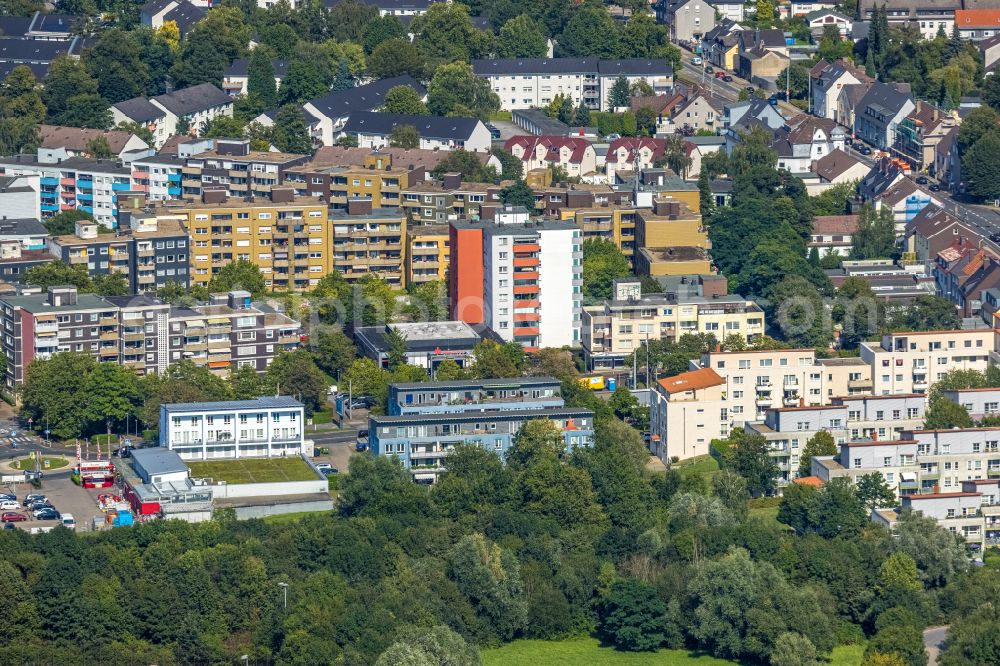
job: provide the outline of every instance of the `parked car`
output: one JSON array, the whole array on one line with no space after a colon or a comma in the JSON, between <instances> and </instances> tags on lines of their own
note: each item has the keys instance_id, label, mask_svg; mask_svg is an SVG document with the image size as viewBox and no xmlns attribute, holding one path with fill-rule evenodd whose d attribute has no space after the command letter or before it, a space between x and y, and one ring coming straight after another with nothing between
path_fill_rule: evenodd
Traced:
<instances>
[{"instance_id":1,"label":"parked car","mask_svg":"<svg viewBox=\"0 0 1000 666\"><path fill-rule=\"evenodd\" d=\"M327 477L339 474L339 469L332 467L320 470L323 475Z\"/></svg>"},{"instance_id":2,"label":"parked car","mask_svg":"<svg viewBox=\"0 0 1000 666\"><path fill-rule=\"evenodd\" d=\"M332 469L332 465L329 463L324 462L320 462L315 464L315 467L321 472L328 469Z\"/></svg>"},{"instance_id":3,"label":"parked car","mask_svg":"<svg viewBox=\"0 0 1000 666\"><path fill-rule=\"evenodd\" d=\"M991 241L996 243L1000 243L1000 233L993 233L989 235L990 242Z\"/></svg>"},{"instance_id":4,"label":"parked car","mask_svg":"<svg viewBox=\"0 0 1000 666\"><path fill-rule=\"evenodd\" d=\"M499 129L492 124L487 124L486 127L489 131L492 139L497 140L501 139L501 133Z\"/></svg>"},{"instance_id":5,"label":"parked car","mask_svg":"<svg viewBox=\"0 0 1000 666\"><path fill-rule=\"evenodd\" d=\"M15 525L11 522L5 522L7 523L3 523L3 529L8 530L12 530L17 529Z\"/></svg>"},{"instance_id":6,"label":"parked car","mask_svg":"<svg viewBox=\"0 0 1000 666\"><path fill-rule=\"evenodd\" d=\"M34 512L34 516L36 520L61 520L61 514L53 508L46 508Z\"/></svg>"},{"instance_id":7,"label":"parked car","mask_svg":"<svg viewBox=\"0 0 1000 666\"><path fill-rule=\"evenodd\" d=\"M714 72L714 68L710 65L705 65L704 70L705 72L710 74Z\"/></svg>"},{"instance_id":8,"label":"parked car","mask_svg":"<svg viewBox=\"0 0 1000 666\"><path fill-rule=\"evenodd\" d=\"M728 75L723 76L722 79L725 82L730 82L734 81L733 76L726 74Z\"/></svg>"},{"instance_id":9,"label":"parked car","mask_svg":"<svg viewBox=\"0 0 1000 666\"><path fill-rule=\"evenodd\" d=\"M12 501L17 502L17 498L16 495L12 494L0 494L0 501L4 501L8 500Z\"/></svg>"},{"instance_id":10,"label":"parked car","mask_svg":"<svg viewBox=\"0 0 1000 666\"><path fill-rule=\"evenodd\" d=\"M726 76L725 72L721 70L715 72L715 78L720 79L721 79L725 76Z\"/></svg>"},{"instance_id":11,"label":"parked car","mask_svg":"<svg viewBox=\"0 0 1000 666\"><path fill-rule=\"evenodd\" d=\"M20 508L20 506L17 501L11 500L0 500L0 510L16 510Z\"/></svg>"},{"instance_id":12,"label":"parked car","mask_svg":"<svg viewBox=\"0 0 1000 666\"><path fill-rule=\"evenodd\" d=\"M937 192L941 190L941 186L937 183L931 183L929 186L929 190L933 192Z\"/></svg>"},{"instance_id":13,"label":"parked car","mask_svg":"<svg viewBox=\"0 0 1000 666\"><path fill-rule=\"evenodd\" d=\"M350 406L351 409L366 409L372 407L375 403L375 399L370 396L361 396L353 398Z\"/></svg>"},{"instance_id":14,"label":"parked car","mask_svg":"<svg viewBox=\"0 0 1000 666\"><path fill-rule=\"evenodd\" d=\"M7 523L27 521L27 517L23 514L14 512L4 512L0 517L0 521Z\"/></svg>"},{"instance_id":15,"label":"parked car","mask_svg":"<svg viewBox=\"0 0 1000 666\"><path fill-rule=\"evenodd\" d=\"M617 133L614 133L606 135L605 139L610 142L621 138L621 135Z\"/></svg>"},{"instance_id":16,"label":"parked car","mask_svg":"<svg viewBox=\"0 0 1000 666\"><path fill-rule=\"evenodd\" d=\"M40 494L30 494L25 497L24 502L24 506L28 506L32 501L40 500L47 501L47 496Z\"/></svg>"},{"instance_id":17,"label":"parked car","mask_svg":"<svg viewBox=\"0 0 1000 666\"><path fill-rule=\"evenodd\" d=\"M61 516L61 521L64 527L68 529L75 529L76 525L75 519L73 515L69 513L63 513Z\"/></svg>"},{"instance_id":18,"label":"parked car","mask_svg":"<svg viewBox=\"0 0 1000 666\"><path fill-rule=\"evenodd\" d=\"M703 61L701 57L697 56L696 56L692 59L692 63L695 65L702 65Z\"/></svg>"},{"instance_id":19,"label":"parked car","mask_svg":"<svg viewBox=\"0 0 1000 666\"><path fill-rule=\"evenodd\" d=\"M861 145L860 147L857 147L857 151L861 154L866 156L870 156L873 152L872 149L865 145Z\"/></svg>"},{"instance_id":20,"label":"parked car","mask_svg":"<svg viewBox=\"0 0 1000 666\"><path fill-rule=\"evenodd\" d=\"M916 177L915 181L917 184L924 185L928 184L929 182L928 178L925 176L921 175Z\"/></svg>"}]
</instances>

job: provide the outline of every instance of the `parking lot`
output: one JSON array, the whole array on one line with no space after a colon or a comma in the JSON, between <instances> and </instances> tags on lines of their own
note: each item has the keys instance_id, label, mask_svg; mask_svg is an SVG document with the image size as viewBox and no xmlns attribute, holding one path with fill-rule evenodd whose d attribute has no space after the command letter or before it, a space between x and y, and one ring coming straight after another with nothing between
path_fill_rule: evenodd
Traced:
<instances>
[{"instance_id":1,"label":"parking lot","mask_svg":"<svg viewBox=\"0 0 1000 666\"><path fill-rule=\"evenodd\" d=\"M70 480L68 471L44 477L40 490L26 483L8 484L3 487L4 492L16 493L18 503L23 503L24 497L29 494L42 494L48 497L50 503L62 514L69 513L75 517L78 531L89 531L93 529L95 517L102 523L105 515L97 507L97 495L112 490L87 490L76 485ZM14 523L18 528L29 530L33 528L55 526L60 521L42 521L34 519L29 510L22 508L17 511L29 517L27 521Z\"/></svg>"}]
</instances>

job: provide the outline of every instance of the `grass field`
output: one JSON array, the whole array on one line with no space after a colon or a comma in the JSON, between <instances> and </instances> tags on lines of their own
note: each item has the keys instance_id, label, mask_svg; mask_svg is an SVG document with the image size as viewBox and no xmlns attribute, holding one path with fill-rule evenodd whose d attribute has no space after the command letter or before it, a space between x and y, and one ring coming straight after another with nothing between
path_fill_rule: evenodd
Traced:
<instances>
[{"instance_id":1,"label":"grass field","mask_svg":"<svg viewBox=\"0 0 1000 666\"><path fill-rule=\"evenodd\" d=\"M710 455L704 455L678 462L671 466L676 469L682 474L686 476L699 474L708 475L709 477L719 470L719 465L717 460Z\"/></svg>"},{"instance_id":2,"label":"grass field","mask_svg":"<svg viewBox=\"0 0 1000 666\"><path fill-rule=\"evenodd\" d=\"M48 455L42 457L42 470L58 469L69 465L69 461L66 457ZM35 462L33 457L29 457L16 460L11 463L12 469L25 470L34 470ZM44 466L45 461L49 461L49 467Z\"/></svg>"},{"instance_id":3,"label":"grass field","mask_svg":"<svg viewBox=\"0 0 1000 666\"><path fill-rule=\"evenodd\" d=\"M315 480L317 476L310 466L298 456L289 458L255 459L188 462L192 477L199 478L209 477L230 484L262 483Z\"/></svg>"},{"instance_id":4,"label":"grass field","mask_svg":"<svg viewBox=\"0 0 1000 666\"><path fill-rule=\"evenodd\" d=\"M580 664L599 664L603 666L735 666L735 662L692 653L681 650L661 650L655 653L627 653L600 646L598 640L591 638L574 638L561 641L548 641L528 640L516 641L496 649L484 650L482 654L485 666L576 666ZM842 646L834 649L830 666L860 666L864 646Z\"/></svg>"}]
</instances>

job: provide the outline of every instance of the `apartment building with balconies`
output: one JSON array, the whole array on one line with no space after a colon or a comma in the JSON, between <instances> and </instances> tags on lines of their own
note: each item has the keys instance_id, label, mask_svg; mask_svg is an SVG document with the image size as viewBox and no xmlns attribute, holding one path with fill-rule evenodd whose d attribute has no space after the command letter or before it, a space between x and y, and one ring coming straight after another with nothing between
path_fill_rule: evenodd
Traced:
<instances>
[{"instance_id":1,"label":"apartment building with balconies","mask_svg":"<svg viewBox=\"0 0 1000 666\"><path fill-rule=\"evenodd\" d=\"M130 162L132 183L132 191L143 193L149 201L161 201L179 198L183 195L182 183L183 171L187 164L186 160L175 155L163 154L158 154L136 159Z\"/></svg>"},{"instance_id":2,"label":"apartment building with balconies","mask_svg":"<svg viewBox=\"0 0 1000 666\"><path fill-rule=\"evenodd\" d=\"M283 183L294 188L297 195L319 197L326 199L332 209L346 209L349 198L371 198L373 208L398 207L402 204L401 192L425 180L424 166L394 165L391 154L374 152L365 157L363 165L347 165L314 161L285 169Z\"/></svg>"},{"instance_id":3,"label":"apartment building with balconies","mask_svg":"<svg viewBox=\"0 0 1000 666\"><path fill-rule=\"evenodd\" d=\"M47 219L67 210L79 210L92 214L98 223L110 229L117 225L118 194L133 190L132 169L116 160L78 157L61 158L47 154L44 149L39 149L37 154L22 154L0 158L0 176L11 176L38 175L40 184L39 209L36 214L40 219Z\"/></svg>"},{"instance_id":4,"label":"apartment building with balconies","mask_svg":"<svg viewBox=\"0 0 1000 666\"><path fill-rule=\"evenodd\" d=\"M410 226L408 236L408 249L406 255L406 284L419 284L434 281L446 282L449 263L449 229L447 225Z\"/></svg>"},{"instance_id":5,"label":"apartment building with balconies","mask_svg":"<svg viewBox=\"0 0 1000 666\"><path fill-rule=\"evenodd\" d=\"M259 267L268 287L276 291L303 291L314 286L333 269L332 253L333 233L325 201L310 197L296 198L291 188L276 187L264 198L233 199L228 197L225 190L207 190L196 200L168 201L148 209L147 214L161 220L177 220L186 228L190 238L190 280L192 285L207 285L219 270L233 261L242 260L250 261Z\"/></svg>"},{"instance_id":6,"label":"apartment building with balconies","mask_svg":"<svg viewBox=\"0 0 1000 666\"><path fill-rule=\"evenodd\" d=\"M83 220L76 222L74 234L54 237L48 241L49 253L71 265L84 265L91 277L119 273L125 277L131 293L152 293L172 282L187 288L190 280L189 263L190 244L187 231L178 220L158 217L150 212L123 210L120 227L113 233L101 232L97 224Z\"/></svg>"},{"instance_id":7,"label":"apartment building with balconies","mask_svg":"<svg viewBox=\"0 0 1000 666\"><path fill-rule=\"evenodd\" d=\"M626 359L642 346L645 341L667 339L675 341L687 333L711 333L720 341L731 335L739 335L750 343L765 332L765 318L763 310L755 303L737 295L712 294L708 296L678 292L643 294L640 280L633 278L615 280L613 299L602 304L583 307L581 337L585 362L590 369L622 367Z\"/></svg>"},{"instance_id":8,"label":"apartment building with balconies","mask_svg":"<svg viewBox=\"0 0 1000 666\"><path fill-rule=\"evenodd\" d=\"M807 442L821 431L828 431L838 445L866 438L881 440L896 440L905 431L920 427L923 422L927 397L921 395L903 396L868 396L835 398L830 405L774 408L767 410L763 421L750 422L744 425L748 432L761 435L770 443L772 456L781 471L781 482L785 483L794 478L799 465L799 457Z\"/></svg>"},{"instance_id":9,"label":"apartment building with balconies","mask_svg":"<svg viewBox=\"0 0 1000 666\"><path fill-rule=\"evenodd\" d=\"M35 359L46 359L59 352L90 353L96 360L127 365L141 374L165 370L167 361L161 336L166 324L169 305L149 296L108 297L104 298L89 294L80 294L75 287L51 287L43 294L4 296L0 301L3 330L3 351L7 360L5 386L11 390L23 383L28 365Z\"/></svg>"},{"instance_id":10,"label":"apartment building with balconies","mask_svg":"<svg viewBox=\"0 0 1000 666\"><path fill-rule=\"evenodd\" d=\"M234 291L228 293L211 295L208 304L173 307L170 312L169 327L163 334L168 339L169 363L188 360L199 366L209 368L212 372L225 376L236 367L249 366L260 372L265 371L275 356L282 351L289 351L299 347L302 339L301 323L262 304L252 302L250 294L244 291Z\"/></svg>"},{"instance_id":11,"label":"apartment building with balconies","mask_svg":"<svg viewBox=\"0 0 1000 666\"><path fill-rule=\"evenodd\" d=\"M345 210L330 210L330 223L333 229L333 267L341 273L348 282L353 282L373 272L393 286L406 287L407 216L402 208L373 208L371 198L350 198Z\"/></svg>"},{"instance_id":12,"label":"apartment building with balconies","mask_svg":"<svg viewBox=\"0 0 1000 666\"><path fill-rule=\"evenodd\" d=\"M873 389L874 394L925 393L947 372L954 369L970 369L984 372L987 368L990 355L994 348L994 329L979 329L939 331L903 332L883 336L881 343L862 342L860 346L860 358L871 366Z\"/></svg>"},{"instance_id":13,"label":"apartment building with balconies","mask_svg":"<svg viewBox=\"0 0 1000 666\"><path fill-rule=\"evenodd\" d=\"M242 401L161 404L159 423L160 446L176 452L183 460L206 460L295 456L302 455L305 447L304 436L305 419L303 404L289 396L274 396Z\"/></svg>"},{"instance_id":14,"label":"apartment building with balconies","mask_svg":"<svg viewBox=\"0 0 1000 666\"><path fill-rule=\"evenodd\" d=\"M389 389L388 412L391 416L423 414L444 414L516 410L542 410L553 407L564 407L564 402L561 396L561 382L556 377L535 377L499 378L392 384Z\"/></svg>"},{"instance_id":15,"label":"apartment building with balconies","mask_svg":"<svg viewBox=\"0 0 1000 666\"><path fill-rule=\"evenodd\" d=\"M251 150L249 139L217 139L214 150L198 153L187 158L181 170L181 188L184 196L199 196L207 189L224 189L232 197L268 196L269 192L283 181L287 169L306 163L310 155Z\"/></svg>"},{"instance_id":16,"label":"apartment building with balconies","mask_svg":"<svg viewBox=\"0 0 1000 666\"><path fill-rule=\"evenodd\" d=\"M445 458L455 445L461 443L475 444L504 458L521 427L529 421L544 420L552 422L562 434L566 451L592 446L594 432L593 411L565 407L560 394L560 381L551 377L517 378L399 384L390 387L389 416L371 416L369 423L369 443L373 454L397 457L418 482L433 482L443 470Z\"/></svg>"},{"instance_id":17,"label":"apartment building with balconies","mask_svg":"<svg viewBox=\"0 0 1000 666\"><path fill-rule=\"evenodd\" d=\"M708 454L712 440L728 437L730 430L730 419L725 379L711 368L705 367L658 380L650 393L650 451L665 463Z\"/></svg>"},{"instance_id":18,"label":"apartment building with balconies","mask_svg":"<svg viewBox=\"0 0 1000 666\"><path fill-rule=\"evenodd\" d=\"M405 188L402 193L402 206L413 224L447 224L450 220L465 219L478 219L483 217L483 207L500 207L500 186L486 183L463 182L460 174L444 174L440 181L417 182Z\"/></svg>"}]
</instances>

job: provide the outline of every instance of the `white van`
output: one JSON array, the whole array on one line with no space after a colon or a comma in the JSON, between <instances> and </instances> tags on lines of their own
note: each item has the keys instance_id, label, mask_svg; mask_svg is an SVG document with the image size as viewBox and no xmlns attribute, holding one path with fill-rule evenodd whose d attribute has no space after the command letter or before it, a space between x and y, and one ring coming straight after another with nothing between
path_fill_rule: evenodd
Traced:
<instances>
[{"instance_id":1,"label":"white van","mask_svg":"<svg viewBox=\"0 0 1000 666\"><path fill-rule=\"evenodd\" d=\"M75 529L76 525L75 519L73 515L69 513L63 513L61 516L62 525L71 530Z\"/></svg>"}]
</instances>

